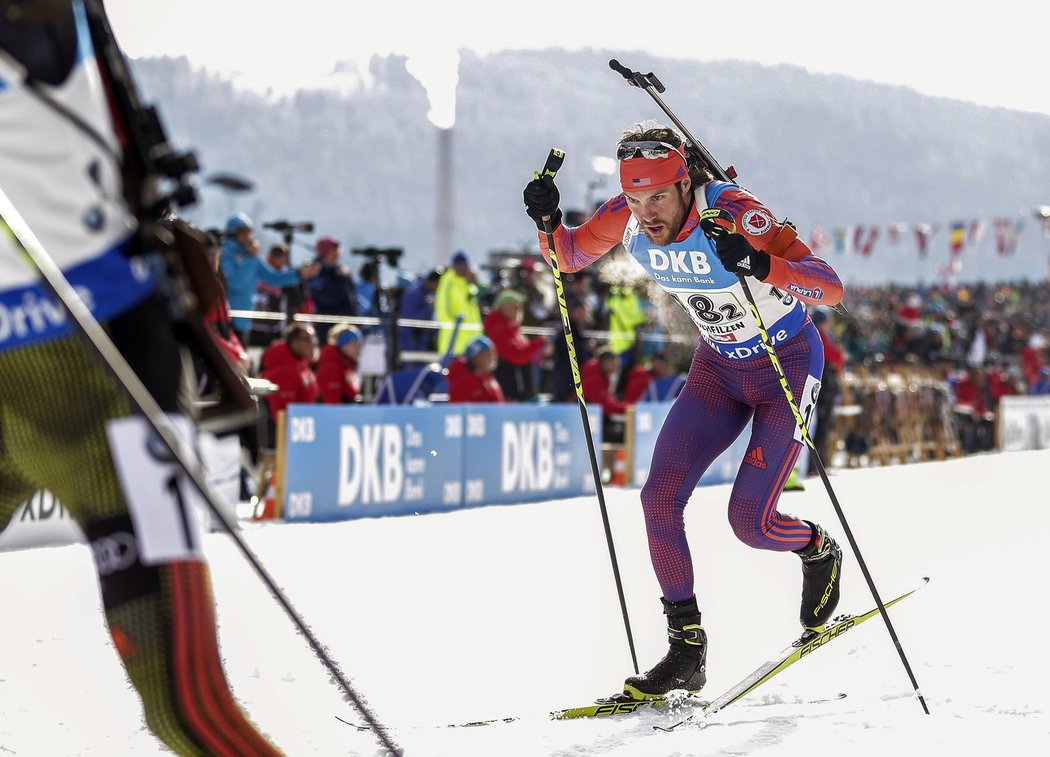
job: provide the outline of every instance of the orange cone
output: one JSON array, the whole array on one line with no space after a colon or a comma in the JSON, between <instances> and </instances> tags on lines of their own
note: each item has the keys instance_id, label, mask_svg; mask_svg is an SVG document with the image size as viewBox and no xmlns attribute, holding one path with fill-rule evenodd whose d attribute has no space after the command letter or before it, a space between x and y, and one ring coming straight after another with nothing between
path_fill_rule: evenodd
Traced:
<instances>
[{"instance_id":1,"label":"orange cone","mask_svg":"<svg viewBox=\"0 0 1050 757\"><path fill-rule=\"evenodd\" d=\"M623 448L617 448L614 453L614 461L611 484L618 486L626 486L626 474L627 470L626 459L626 450Z\"/></svg>"},{"instance_id":2,"label":"orange cone","mask_svg":"<svg viewBox=\"0 0 1050 757\"><path fill-rule=\"evenodd\" d=\"M274 473L272 469L267 474L266 479L265 496L257 503L253 518L255 520L267 520L275 518L276 514L276 490Z\"/></svg>"}]
</instances>

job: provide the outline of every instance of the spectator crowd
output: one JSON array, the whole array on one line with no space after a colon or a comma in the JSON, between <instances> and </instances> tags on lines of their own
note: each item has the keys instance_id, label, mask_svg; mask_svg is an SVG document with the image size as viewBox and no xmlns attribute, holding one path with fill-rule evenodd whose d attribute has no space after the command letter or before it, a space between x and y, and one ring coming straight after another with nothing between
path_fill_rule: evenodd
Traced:
<instances>
[{"instance_id":1,"label":"spectator crowd","mask_svg":"<svg viewBox=\"0 0 1050 757\"><path fill-rule=\"evenodd\" d=\"M452 402L576 402L576 389L550 270L531 255L512 255L481 266L464 250L452 255L447 265L384 285L378 257L351 272L339 240L327 235L316 239L313 261L293 269L285 245L273 245L263 259L250 217L238 213L213 240L213 260L224 281L228 304L212 313L216 336L233 361L250 375L267 378L280 388L267 398L272 417L290 402L356 403L373 397L361 372L362 350L373 337L386 346L382 358L387 371L432 371L438 361L442 381L429 386ZM924 368L942 380L951 394L961 446L966 453L994 446L994 419L1001 397L1018 394L1050 394L1050 291L1045 282L1022 281L931 286L848 286L843 309L811 311L828 356L819 415L832 413L841 375L852 366L895 365ZM585 271L562 275L568 318L585 401L602 406L608 418L622 417L627 406L640 401L673 399L676 378L688 369L696 331L664 295L619 272L608 275L601 264ZM278 315L248 318L245 310ZM621 430L615 426L605 429L614 439Z\"/></svg>"}]
</instances>

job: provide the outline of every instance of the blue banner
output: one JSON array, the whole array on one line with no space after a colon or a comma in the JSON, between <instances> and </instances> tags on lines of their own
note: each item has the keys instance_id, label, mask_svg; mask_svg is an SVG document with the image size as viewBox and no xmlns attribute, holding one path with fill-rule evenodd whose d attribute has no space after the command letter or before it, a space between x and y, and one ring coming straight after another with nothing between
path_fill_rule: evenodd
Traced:
<instances>
[{"instance_id":1,"label":"blue banner","mask_svg":"<svg viewBox=\"0 0 1050 757\"><path fill-rule=\"evenodd\" d=\"M284 513L286 520L328 521L379 515L403 514L456 508L462 504L463 418L458 406L437 406L426 408L383 406L297 405L289 405L287 417L286 498Z\"/></svg>"},{"instance_id":2,"label":"blue banner","mask_svg":"<svg viewBox=\"0 0 1050 757\"><path fill-rule=\"evenodd\" d=\"M525 502L576 496L594 491L592 472L578 406L574 404L542 405L435 405L424 407L309 405L292 405L288 408L286 427L285 519L289 521L321 521L454 510L462 507ZM590 410L592 435L596 451L601 445L601 410Z\"/></svg>"},{"instance_id":3,"label":"blue banner","mask_svg":"<svg viewBox=\"0 0 1050 757\"><path fill-rule=\"evenodd\" d=\"M589 459L578 404L552 404L548 405L463 405L466 431L464 446L466 504L499 503L514 503L582 495L594 491L592 468ZM589 409L591 432L596 452L601 447L601 409Z\"/></svg>"}]
</instances>

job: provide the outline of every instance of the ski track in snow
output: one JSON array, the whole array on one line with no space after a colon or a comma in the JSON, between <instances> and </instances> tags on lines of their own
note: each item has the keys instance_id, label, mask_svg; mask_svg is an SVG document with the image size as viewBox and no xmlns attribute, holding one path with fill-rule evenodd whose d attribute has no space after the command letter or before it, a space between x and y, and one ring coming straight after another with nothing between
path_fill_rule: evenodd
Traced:
<instances>
[{"instance_id":1,"label":"ski track in snow","mask_svg":"<svg viewBox=\"0 0 1050 757\"><path fill-rule=\"evenodd\" d=\"M932 583L889 612L933 714L924 716L881 619L876 618L783 673L739 704L667 734L652 729L681 719L687 713L643 712L622 719L551 722L544 713L615 692L632 669L597 502L593 497L429 515L313 525L246 524L245 538L406 754L457 757L500 755L809 755L828 752L862 755L1033 755L1050 753L1050 656L1045 651L1046 614L1040 589L1050 569L1043 475L1050 451L986 455L937 463L837 472L831 480L884 601L929 575ZM87 548L76 545L0 553L4 622L0 658L0 755L145 755L166 753L145 729L137 696L127 682L105 629ZM240 703L289 755L378 755L378 741L336 720L362 722L226 537L214 533L205 540L215 584L224 662ZM735 541L725 517L727 485L697 490L686 513L700 603L710 640L708 696L715 697L796 636L800 569L796 556L752 551ZM608 489L606 495L640 666L654 665L666 648L658 591L649 562L637 491ZM824 523L845 549L841 612L861 612L875 606L819 478L807 480L805 492L784 494L780 509ZM430 727L513 715L520 721L477 728ZM848 698L806 705L841 691Z\"/></svg>"}]
</instances>

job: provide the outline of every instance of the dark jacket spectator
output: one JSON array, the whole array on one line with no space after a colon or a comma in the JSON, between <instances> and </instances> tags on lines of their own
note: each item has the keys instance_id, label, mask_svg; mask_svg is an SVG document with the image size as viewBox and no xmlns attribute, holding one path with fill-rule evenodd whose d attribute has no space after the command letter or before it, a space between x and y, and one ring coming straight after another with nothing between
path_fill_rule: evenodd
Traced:
<instances>
[{"instance_id":1,"label":"dark jacket spectator","mask_svg":"<svg viewBox=\"0 0 1050 757\"><path fill-rule=\"evenodd\" d=\"M497 360L493 344L490 340L483 336L475 339L467 345L464 354L454 359L449 365L448 371L449 399L450 403L502 403L506 401L502 391L492 372L493 365Z\"/></svg>"},{"instance_id":2,"label":"dark jacket spectator","mask_svg":"<svg viewBox=\"0 0 1050 757\"><path fill-rule=\"evenodd\" d=\"M550 390L553 402L575 402L577 399L566 341L563 334L559 334L554 337L552 362L550 377ZM591 358L591 342L584 335L584 330L588 328L590 317L588 307L583 300L571 298L566 301L570 319L570 328L578 367Z\"/></svg>"},{"instance_id":3,"label":"dark jacket spectator","mask_svg":"<svg viewBox=\"0 0 1050 757\"><path fill-rule=\"evenodd\" d=\"M319 315L348 316L359 315L358 291L350 271L339 264L340 242L329 236L323 236L316 241L316 261L319 265L319 274L309 282L309 286L315 313ZM317 323L318 339L323 343L327 342L327 334L334 324L328 323Z\"/></svg>"},{"instance_id":4,"label":"dark jacket spectator","mask_svg":"<svg viewBox=\"0 0 1050 757\"><path fill-rule=\"evenodd\" d=\"M318 401L319 392L317 380L311 366L316 345L316 338L312 327L297 323L287 327L284 338L273 343L262 356L260 376L278 385L278 390L267 397L272 420L291 403L314 403Z\"/></svg>"},{"instance_id":5,"label":"dark jacket spectator","mask_svg":"<svg viewBox=\"0 0 1050 757\"><path fill-rule=\"evenodd\" d=\"M359 402L361 392L357 366L362 344L360 330L349 325L338 325L329 333L329 342L323 349L318 360L316 373L322 404L342 404Z\"/></svg>"},{"instance_id":6,"label":"dark jacket spectator","mask_svg":"<svg viewBox=\"0 0 1050 757\"><path fill-rule=\"evenodd\" d=\"M405 289L401 297L399 308L400 317L407 319L424 320L433 320L435 295L441 275L440 269L433 269L424 277L419 278ZM416 327L400 326L398 332L399 345L402 351L432 351L436 349L437 333L435 329ZM405 363L406 368L422 364L416 363Z\"/></svg>"}]
</instances>

